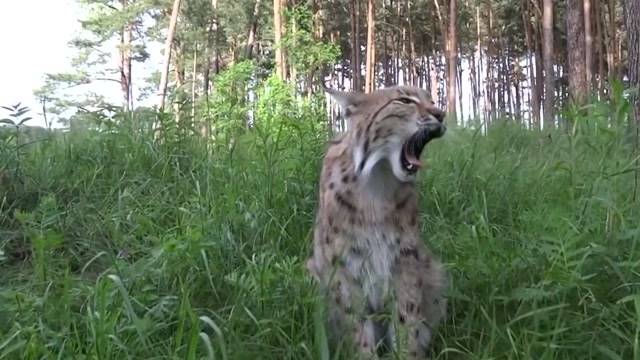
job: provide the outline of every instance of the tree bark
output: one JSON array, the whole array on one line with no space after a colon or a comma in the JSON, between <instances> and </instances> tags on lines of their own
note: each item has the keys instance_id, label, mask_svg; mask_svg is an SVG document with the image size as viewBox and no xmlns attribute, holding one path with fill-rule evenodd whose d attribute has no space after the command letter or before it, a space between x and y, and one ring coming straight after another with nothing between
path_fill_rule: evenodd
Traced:
<instances>
[{"instance_id":1,"label":"tree bark","mask_svg":"<svg viewBox=\"0 0 640 360\"><path fill-rule=\"evenodd\" d=\"M523 120L522 119L521 112L522 105L521 88L520 79L522 70L518 61L518 57L514 55L513 64L513 80L515 99L514 117L519 121Z\"/></svg>"},{"instance_id":2,"label":"tree bark","mask_svg":"<svg viewBox=\"0 0 640 360\"><path fill-rule=\"evenodd\" d=\"M277 76L282 80L286 80L286 59L284 50L282 46L282 41L284 33L284 8L286 5L286 0L273 0L274 22L274 33L276 49L275 53L276 71Z\"/></svg>"},{"instance_id":3,"label":"tree bark","mask_svg":"<svg viewBox=\"0 0 640 360\"><path fill-rule=\"evenodd\" d=\"M608 4L609 24L609 43L607 59L608 64L609 76L610 81L617 77L617 66L618 60L617 56L618 42L617 36L616 15L616 0L609 0Z\"/></svg>"},{"instance_id":4,"label":"tree bark","mask_svg":"<svg viewBox=\"0 0 640 360\"><path fill-rule=\"evenodd\" d=\"M544 80L545 87L544 102L544 108L543 113L545 127L554 127L554 117L555 91L554 87L555 79L553 65L553 57L554 39L553 26L554 22L553 17L553 0L544 0L543 7L543 47L544 69L545 73Z\"/></svg>"},{"instance_id":5,"label":"tree bark","mask_svg":"<svg viewBox=\"0 0 640 360\"><path fill-rule=\"evenodd\" d=\"M447 85L447 110L451 120L454 124L457 122L456 109L456 80L457 70L456 72L457 64L457 35L456 30L457 26L457 0L449 0L449 13L448 24L449 28L447 32L447 46L448 50L447 59L448 68Z\"/></svg>"},{"instance_id":6,"label":"tree bark","mask_svg":"<svg viewBox=\"0 0 640 360\"><path fill-rule=\"evenodd\" d=\"M478 101L480 96L479 92L478 83L479 74L478 67L476 63L479 58L479 52L481 51L480 34L480 23L479 8L480 7L476 6L476 13L475 17L476 25L476 47L475 51L470 54L470 76L472 95L472 105L473 117L474 119L478 117L479 105Z\"/></svg>"},{"instance_id":7,"label":"tree bark","mask_svg":"<svg viewBox=\"0 0 640 360\"><path fill-rule=\"evenodd\" d=\"M367 23L367 41L366 64L366 70L365 92L368 93L373 91L375 86L375 0L368 0Z\"/></svg>"},{"instance_id":8,"label":"tree bark","mask_svg":"<svg viewBox=\"0 0 640 360\"><path fill-rule=\"evenodd\" d=\"M478 99L476 99L478 111L478 116L480 113L480 106L483 95L482 83L481 82L483 65L482 46L482 41L480 19L480 6L476 4L476 25L477 47L476 45L477 56L476 89L477 89Z\"/></svg>"},{"instance_id":9,"label":"tree bark","mask_svg":"<svg viewBox=\"0 0 640 360\"><path fill-rule=\"evenodd\" d=\"M533 38L535 50L534 58L535 62L535 78L534 85L536 88L535 94L537 97L537 104L544 108L545 80L544 44L545 39L544 28L544 17L543 10L537 8L534 10L536 23L533 27L535 29ZM553 68L553 63L554 59L553 54L553 38L550 44L551 48L551 73L554 73ZM550 28L553 34L553 8L551 8L551 23ZM540 122L536 124L538 129L542 128ZM543 122L544 120L544 109L542 109ZM537 109L539 114L541 110ZM538 119L541 117L538 114Z\"/></svg>"},{"instance_id":10,"label":"tree bark","mask_svg":"<svg viewBox=\"0 0 640 360\"><path fill-rule=\"evenodd\" d=\"M250 27L248 32L247 43L245 51L245 58L250 59L253 57L253 50L255 45L255 41L260 13L261 0L256 0L254 6Z\"/></svg>"},{"instance_id":11,"label":"tree bark","mask_svg":"<svg viewBox=\"0 0 640 360\"><path fill-rule=\"evenodd\" d=\"M164 46L164 58L159 89L159 95L160 99L159 106L160 113L164 111L166 96L169 70L171 59L171 51L177 23L178 15L181 3L181 0L174 0L167 37Z\"/></svg>"},{"instance_id":12,"label":"tree bark","mask_svg":"<svg viewBox=\"0 0 640 360\"><path fill-rule=\"evenodd\" d=\"M218 0L212 0L211 5L212 13L208 33L208 39L205 57L206 57L206 66L204 66L203 75L203 95L208 98L210 83L210 74L213 66L214 74L218 74L219 70L218 33Z\"/></svg>"},{"instance_id":13,"label":"tree bark","mask_svg":"<svg viewBox=\"0 0 640 360\"><path fill-rule=\"evenodd\" d=\"M438 56L434 49L432 56L427 57L427 63L426 67L428 68L428 73L429 87L432 101L440 107L441 100L439 96L438 85L438 69L436 60L437 56Z\"/></svg>"},{"instance_id":14,"label":"tree bark","mask_svg":"<svg viewBox=\"0 0 640 360\"><path fill-rule=\"evenodd\" d=\"M640 89L640 3L636 0L625 0L624 4L625 8L625 20L627 33L628 49L628 75L630 86L636 90ZM636 94L631 100L632 108L630 121L631 129L635 128L636 133L640 128L640 97ZM635 137L638 137L637 132Z\"/></svg>"},{"instance_id":15,"label":"tree bark","mask_svg":"<svg viewBox=\"0 0 640 360\"><path fill-rule=\"evenodd\" d=\"M495 101L495 93L494 64L494 49L493 42L494 44L493 33L493 13L492 2L487 2L488 10L488 34L487 39L486 76L487 82L485 99L486 107L488 113L486 125L488 127L495 118L496 110Z\"/></svg>"},{"instance_id":16,"label":"tree bark","mask_svg":"<svg viewBox=\"0 0 640 360\"><path fill-rule=\"evenodd\" d=\"M409 51L410 51L408 64L409 68L410 76L410 83L413 87L418 85L418 73L417 58L415 40L416 33L415 35L412 19L412 15L411 0L407 0L406 4L407 8L408 29L409 43Z\"/></svg>"},{"instance_id":17,"label":"tree bark","mask_svg":"<svg viewBox=\"0 0 640 360\"><path fill-rule=\"evenodd\" d=\"M133 108L132 99L132 57L131 53L132 31L132 25L128 21L123 28L121 33L120 56L121 60L120 65L120 81L123 97L123 104L124 111L129 111ZM128 0L121 0L122 11L126 10L128 6Z\"/></svg>"},{"instance_id":18,"label":"tree bark","mask_svg":"<svg viewBox=\"0 0 640 360\"><path fill-rule=\"evenodd\" d=\"M390 58L388 54L388 30L386 26L383 26L381 29L382 37L382 50L380 58L382 63L383 81L383 86L389 86L391 82L390 77ZM382 14L387 14L386 1L382 0ZM382 22L384 24L388 23L388 17L383 15ZM375 43L375 35L374 37L374 45ZM375 63L375 57L374 60Z\"/></svg>"},{"instance_id":19,"label":"tree bark","mask_svg":"<svg viewBox=\"0 0 640 360\"><path fill-rule=\"evenodd\" d=\"M173 54L172 59L174 64L173 68L176 88L175 88L173 108L174 106L174 117L176 122L180 122L182 118L181 106L186 101L187 97L184 87L185 83L185 58L181 42L176 36L173 42Z\"/></svg>"},{"instance_id":20,"label":"tree bark","mask_svg":"<svg viewBox=\"0 0 640 360\"><path fill-rule=\"evenodd\" d=\"M585 51L585 40L584 18L582 0L567 0L566 15L567 39L567 60L569 76L569 89L570 101L576 104L581 104L585 101L588 90L588 84L586 80Z\"/></svg>"},{"instance_id":21,"label":"tree bark","mask_svg":"<svg viewBox=\"0 0 640 360\"><path fill-rule=\"evenodd\" d=\"M360 10L359 0L351 0L350 3L351 29L351 56L352 78L352 91L361 91L362 87L361 74L360 42Z\"/></svg>"},{"instance_id":22,"label":"tree bark","mask_svg":"<svg viewBox=\"0 0 640 360\"><path fill-rule=\"evenodd\" d=\"M198 45L196 42L194 49L192 65L191 98L191 115L192 121L195 121L196 109L196 81L197 77L198 55Z\"/></svg>"},{"instance_id":23,"label":"tree bark","mask_svg":"<svg viewBox=\"0 0 640 360\"><path fill-rule=\"evenodd\" d=\"M602 4L596 1L594 9L594 17L596 21L596 32L597 54L596 58L598 67L597 65L598 70L597 75L597 84L598 92L600 99L604 99L605 69L605 58L604 43L603 28L604 26L602 13Z\"/></svg>"},{"instance_id":24,"label":"tree bark","mask_svg":"<svg viewBox=\"0 0 640 360\"><path fill-rule=\"evenodd\" d=\"M583 0L584 29L585 37L585 66L586 70L585 74L588 87L589 91L592 87L593 83L593 77L592 73L593 69L593 41L591 19L591 0Z\"/></svg>"},{"instance_id":25,"label":"tree bark","mask_svg":"<svg viewBox=\"0 0 640 360\"><path fill-rule=\"evenodd\" d=\"M538 91L538 87L536 83L535 72L534 59L536 51L533 41L537 41L532 37L531 14L530 0L523 0L523 7L526 11L523 11L523 19L525 38L525 43L527 50L527 56L529 63L527 67L531 97L530 95L531 116L530 123L532 120L534 124L539 127L540 121L540 101L541 97Z\"/></svg>"}]
</instances>

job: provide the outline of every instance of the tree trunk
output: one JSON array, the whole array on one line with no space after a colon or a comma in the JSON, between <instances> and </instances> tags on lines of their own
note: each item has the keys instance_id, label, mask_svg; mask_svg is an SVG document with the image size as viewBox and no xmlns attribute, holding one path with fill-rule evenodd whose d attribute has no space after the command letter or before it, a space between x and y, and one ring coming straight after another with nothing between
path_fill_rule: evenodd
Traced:
<instances>
[{"instance_id":1,"label":"tree trunk","mask_svg":"<svg viewBox=\"0 0 640 360\"><path fill-rule=\"evenodd\" d=\"M625 20L627 33L628 49L628 75L630 86L636 89L640 89L640 3L636 0L625 0L624 4L625 8ZM631 100L632 108L630 121L631 129L635 128L636 132L640 130L640 97L636 94ZM636 133L636 139L639 135Z\"/></svg>"},{"instance_id":2,"label":"tree trunk","mask_svg":"<svg viewBox=\"0 0 640 360\"><path fill-rule=\"evenodd\" d=\"M286 0L273 0L274 22L274 34L276 49L275 53L276 71L278 77L283 80L286 80L286 60L284 50L282 47L282 40L284 33L284 8L286 5Z\"/></svg>"},{"instance_id":3,"label":"tree trunk","mask_svg":"<svg viewBox=\"0 0 640 360\"><path fill-rule=\"evenodd\" d=\"M516 55L513 60L513 81L515 97L515 102L514 115L515 119L521 122L522 118L521 113L522 104L521 91L521 86L520 81L522 70L518 61L519 60Z\"/></svg>"},{"instance_id":4,"label":"tree trunk","mask_svg":"<svg viewBox=\"0 0 640 360\"><path fill-rule=\"evenodd\" d=\"M609 79L610 81L617 77L617 66L618 60L617 55L618 41L617 37L616 14L616 0L609 0L608 4L609 22L609 43L607 59L609 72Z\"/></svg>"},{"instance_id":5,"label":"tree trunk","mask_svg":"<svg viewBox=\"0 0 640 360\"><path fill-rule=\"evenodd\" d=\"M381 28L382 36L382 52L380 58L382 62L383 82L383 86L389 86L391 82L390 77L390 58L388 54L388 30L386 26L384 26ZM382 0L382 15L387 13L386 5L386 1ZM385 15L382 19L383 26L384 25L388 23L388 19ZM374 45L375 43L375 35L374 37Z\"/></svg>"},{"instance_id":6,"label":"tree trunk","mask_svg":"<svg viewBox=\"0 0 640 360\"><path fill-rule=\"evenodd\" d=\"M494 73L493 69L494 65L494 49L493 42L494 44L493 33L493 11L491 2L487 2L488 10L488 32L487 43L486 74L487 84L485 100L488 114L487 119L487 128L495 118L495 90Z\"/></svg>"},{"instance_id":7,"label":"tree trunk","mask_svg":"<svg viewBox=\"0 0 640 360\"><path fill-rule=\"evenodd\" d=\"M506 73L504 63L505 56L501 55L497 55L496 59L497 91L497 107L499 111L498 115L501 120L503 120L505 116L506 110L505 102L506 98L506 95L504 91L505 86L504 77ZM502 54L502 36L498 35L496 54Z\"/></svg>"},{"instance_id":8,"label":"tree trunk","mask_svg":"<svg viewBox=\"0 0 640 360\"><path fill-rule=\"evenodd\" d=\"M207 99L209 94L210 80L211 62L210 55L212 51L212 43L209 41L207 44L204 55L205 59L205 64L202 71L203 79L202 81L203 95Z\"/></svg>"},{"instance_id":9,"label":"tree trunk","mask_svg":"<svg viewBox=\"0 0 640 360\"><path fill-rule=\"evenodd\" d=\"M566 15L567 39L567 61L569 73L569 89L570 101L577 104L581 104L585 101L588 90L588 84L586 80L585 51L585 42L584 15L583 11L582 0L567 0Z\"/></svg>"},{"instance_id":10,"label":"tree trunk","mask_svg":"<svg viewBox=\"0 0 640 360\"><path fill-rule=\"evenodd\" d=\"M324 10L318 0L312 0L312 6L311 6L313 13L313 32L315 40L321 40L324 38L325 28L324 22L325 20Z\"/></svg>"},{"instance_id":11,"label":"tree trunk","mask_svg":"<svg viewBox=\"0 0 640 360\"><path fill-rule=\"evenodd\" d=\"M525 10L523 13L523 18L525 38L525 43L527 50L527 58L529 63L527 67L528 71L528 76L531 95L530 97L531 115L531 120L535 125L539 127L540 121L540 101L541 97L538 92L538 87L536 83L534 60L536 50L533 42L538 40L533 38L532 33L533 33L531 23L531 10L530 1L526 0L523 0L523 6Z\"/></svg>"},{"instance_id":12,"label":"tree trunk","mask_svg":"<svg viewBox=\"0 0 640 360\"><path fill-rule=\"evenodd\" d=\"M596 58L598 67L597 78L597 86L598 92L600 99L604 99L605 69L605 60L604 45L603 26L604 26L602 13L602 4L597 1L594 8L594 15L596 22L596 32L597 54Z\"/></svg>"},{"instance_id":13,"label":"tree trunk","mask_svg":"<svg viewBox=\"0 0 640 360\"><path fill-rule=\"evenodd\" d=\"M366 71L365 92L368 93L373 91L375 86L375 16L375 0L368 0L367 23L367 40L366 63Z\"/></svg>"},{"instance_id":14,"label":"tree trunk","mask_svg":"<svg viewBox=\"0 0 640 360\"><path fill-rule=\"evenodd\" d=\"M476 39L477 43L475 51L470 54L470 76L472 95L472 108L474 121L478 116L478 110L479 112L478 103L479 97L480 97L478 89L478 75L479 73L477 67L476 62L479 57L477 54L481 51L480 42L480 25L479 8L480 7L476 6Z\"/></svg>"},{"instance_id":15,"label":"tree trunk","mask_svg":"<svg viewBox=\"0 0 640 360\"><path fill-rule=\"evenodd\" d=\"M434 51L431 57L427 57L427 63L426 67L428 68L429 78L429 87L431 95L432 101L439 106L441 101L439 96L438 87L438 72L436 58L438 56L434 49Z\"/></svg>"},{"instance_id":16,"label":"tree trunk","mask_svg":"<svg viewBox=\"0 0 640 360\"><path fill-rule=\"evenodd\" d=\"M361 74L360 42L360 21L359 8L360 10L359 0L351 0L350 3L351 29L351 56L352 78L352 91L361 91L362 87Z\"/></svg>"},{"instance_id":17,"label":"tree trunk","mask_svg":"<svg viewBox=\"0 0 640 360\"><path fill-rule=\"evenodd\" d=\"M182 114L181 110L182 104L184 104L187 98L184 88L185 82L185 58L180 40L176 38L173 43L173 55L172 57L174 65L174 75L176 83L176 87L174 97L174 113L175 121L180 122L182 118Z\"/></svg>"},{"instance_id":18,"label":"tree trunk","mask_svg":"<svg viewBox=\"0 0 640 360\"><path fill-rule=\"evenodd\" d=\"M169 69L171 60L171 52L173 40L175 35L175 31L181 2L181 0L174 0L167 37L164 46L164 58L160 81L159 92L160 99L159 106L160 113L164 111L167 90Z\"/></svg>"},{"instance_id":19,"label":"tree trunk","mask_svg":"<svg viewBox=\"0 0 640 360\"><path fill-rule=\"evenodd\" d=\"M536 103L544 107L544 101L546 81L545 74L544 47L545 38L544 23L544 13L540 13L537 8L535 11L536 15L535 18L536 20L534 36L535 56L534 55L535 65L535 78L534 85L536 88L535 94L537 97ZM551 42L549 43L551 51L550 70L550 74L554 74L553 64L554 60L553 53L554 46L553 37L553 4L551 4L550 22ZM540 122L536 124L538 129L542 128ZM543 111L542 109L544 122L544 108ZM537 110L538 114L540 113L540 109ZM553 85L551 90L553 91Z\"/></svg>"},{"instance_id":20,"label":"tree trunk","mask_svg":"<svg viewBox=\"0 0 640 360\"><path fill-rule=\"evenodd\" d=\"M410 77L410 83L413 87L418 85L418 68L416 63L417 59L416 49L415 42L415 34L413 25L412 18L411 0L407 0L406 4L407 8L408 29L409 43L409 51L410 51L408 64L409 68Z\"/></svg>"},{"instance_id":21,"label":"tree trunk","mask_svg":"<svg viewBox=\"0 0 640 360\"><path fill-rule=\"evenodd\" d=\"M261 0L256 0L254 6L253 14L252 15L251 24L248 32L247 43L245 51L245 58L251 59L253 55L253 49L255 45L255 41L258 24L260 13Z\"/></svg>"},{"instance_id":22,"label":"tree trunk","mask_svg":"<svg viewBox=\"0 0 640 360\"><path fill-rule=\"evenodd\" d=\"M196 43L194 47L193 60L192 65L191 98L191 115L192 121L195 121L196 109L196 84L197 76L198 54L198 44Z\"/></svg>"},{"instance_id":23,"label":"tree trunk","mask_svg":"<svg viewBox=\"0 0 640 360\"><path fill-rule=\"evenodd\" d=\"M183 52L183 48L180 41L178 39L174 39L173 48L173 52L174 73L176 82L176 86L177 90L182 89L185 82L185 61Z\"/></svg>"},{"instance_id":24,"label":"tree trunk","mask_svg":"<svg viewBox=\"0 0 640 360\"><path fill-rule=\"evenodd\" d=\"M402 20L402 2L399 0L397 0L397 17L398 25L402 30L400 35L396 34L396 42L395 77L395 83L396 85L400 83L400 75L401 69L403 74L403 84L408 84L407 74L407 70L404 66L404 60L408 58L406 55L407 53L406 49L407 37L407 29L405 24Z\"/></svg>"},{"instance_id":25,"label":"tree trunk","mask_svg":"<svg viewBox=\"0 0 640 360\"><path fill-rule=\"evenodd\" d=\"M123 97L123 104L124 111L129 111L133 108L132 99L132 58L131 53L132 31L132 26L128 21L123 28L121 33L120 56L121 60L120 65L120 75L121 79L120 81ZM128 0L121 0L122 12L126 11L128 6Z\"/></svg>"},{"instance_id":26,"label":"tree trunk","mask_svg":"<svg viewBox=\"0 0 640 360\"><path fill-rule=\"evenodd\" d=\"M203 95L208 98L210 82L210 73L213 66L214 74L219 74L219 58L218 45L219 41L218 26L218 0L212 0L211 4L212 14L208 34L208 40L206 54L205 53L206 61L206 65L203 72Z\"/></svg>"},{"instance_id":27,"label":"tree trunk","mask_svg":"<svg viewBox=\"0 0 640 360\"><path fill-rule=\"evenodd\" d=\"M544 77L545 92L544 97L544 111L543 109L544 124L545 128L554 126L554 117L555 91L554 87L555 79L553 65L553 59L554 39L553 26L554 22L553 17L553 0L544 0L543 7L543 39Z\"/></svg>"},{"instance_id":28,"label":"tree trunk","mask_svg":"<svg viewBox=\"0 0 640 360\"><path fill-rule=\"evenodd\" d=\"M449 15L448 22L449 29L447 32L447 46L448 50L447 59L448 66L447 87L447 108L451 121L455 124L457 123L456 110L456 80L457 70L456 72L457 64L457 35L456 31L457 27L457 0L449 0Z\"/></svg>"},{"instance_id":29,"label":"tree trunk","mask_svg":"<svg viewBox=\"0 0 640 360\"><path fill-rule=\"evenodd\" d=\"M593 77L592 73L593 69L593 41L591 19L591 0L583 0L584 29L585 37L585 61L586 73L585 71L586 80L589 92L593 86Z\"/></svg>"},{"instance_id":30,"label":"tree trunk","mask_svg":"<svg viewBox=\"0 0 640 360\"><path fill-rule=\"evenodd\" d=\"M482 41L480 19L480 6L476 4L476 23L477 27L476 29L477 43L476 47L477 57L477 65L476 86L478 97L476 100L478 111L478 116L480 113L480 106L483 95L482 83L481 82L483 65L482 46Z\"/></svg>"}]
</instances>

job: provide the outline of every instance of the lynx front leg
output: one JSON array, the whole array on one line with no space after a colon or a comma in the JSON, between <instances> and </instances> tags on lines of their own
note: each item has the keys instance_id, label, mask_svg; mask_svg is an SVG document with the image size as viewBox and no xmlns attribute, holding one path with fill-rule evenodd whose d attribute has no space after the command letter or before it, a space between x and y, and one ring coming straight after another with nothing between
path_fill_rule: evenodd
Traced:
<instances>
[{"instance_id":1,"label":"lynx front leg","mask_svg":"<svg viewBox=\"0 0 640 360\"><path fill-rule=\"evenodd\" d=\"M355 279L351 275L345 268L335 270L329 286L329 306L331 329L334 338L333 340L337 342L352 340L358 353L360 359L364 360L377 359L376 352L376 347L377 323L367 317L366 303L360 283Z\"/></svg>"},{"instance_id":2,"label":"lynx front leg","mask_svg":"<svg viewBox=\"0 0 640 360\"><path fill-rule=\"evenodd\" d=\"M443 290L445 282L445 274L437 260L433 258L422 248L416 245L401 248L394 273L397 308L400 323L407 327L408 337L408 349L409 359L426 359L431 340L435 330L441 320L445 316L446 306L446 300L443 295Z\"/></svg>"}]
</instances>

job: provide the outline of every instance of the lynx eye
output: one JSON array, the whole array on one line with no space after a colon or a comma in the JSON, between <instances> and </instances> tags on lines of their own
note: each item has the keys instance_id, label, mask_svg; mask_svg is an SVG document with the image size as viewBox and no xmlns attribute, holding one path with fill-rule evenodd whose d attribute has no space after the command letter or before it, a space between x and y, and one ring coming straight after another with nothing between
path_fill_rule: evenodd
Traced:
<instances>
[{"instance_id":1,"label":"lynx eye","mask_svg":"<svg viewBox=\"0 0 640 360\"><path fill-rule=\"evenodd\" d=\"M401 97L396 100L404 104L413 104L417 102L413 99L408 97Z\"/></svg>"}]
</instances>

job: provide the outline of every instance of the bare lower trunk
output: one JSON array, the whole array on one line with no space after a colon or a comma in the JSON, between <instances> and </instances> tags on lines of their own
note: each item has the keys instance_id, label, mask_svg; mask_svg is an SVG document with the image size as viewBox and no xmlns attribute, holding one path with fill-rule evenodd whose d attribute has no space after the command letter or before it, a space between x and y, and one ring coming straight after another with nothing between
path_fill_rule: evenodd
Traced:
<instances>
[{"instance_id":1,"label":"bare lower trunk","mask_svg":"<svg viewBox=\"0 0 640 360\"><path fill-rule=\"evenodd\" d=\"M274 22L274 33L276 50L275 52L276 72L279 78L285 80L286 78L286 60L283 47L282 49L282 40L284 33L284 6L286 6L286 0L273 0Z\"/></svg>"},{"instance_id":2,"label":"bare lower trunk","mask_svg":"<svg viewBox=\"0 0 640 360\"><path fill-rule=\"evenodd\" d=\"M616 13L616 0L609 0L608 3L609 25L609 35L607 60L609 68L609 81L613 80L618 74L617 70L618 56L617 58L618 41L617 36Z\"/></svg>"},{"instance_id":3,"label":"bare lower trunk","mask_svg":"<svg viewBox=\"0 0 640 360\"><path fill-rule=\"evenodd\" d=\"M584 27L585 41L585 69L586 67L585 75L589 90L592 88L593 74L592 76L593 64L593 39L592 35L591 12L591 0L583 0Z\"/></svg>"},{"instance_id":4,"label":"bare lower trunk","mask_svg":"<svg viewBox=\"0 0 640 360\"><path fill-rule=\"evenodd\" d=\"M359 10L359 0L351 0L350 3L351 27L351 56L352 78L352 89L355 91L361 91L361 70L360 47L360 34L359 17L360 19Z\"/></svg>"},{"instance_id":5,"label":"bare lower trunk","mask_svg":"<svg viewBox=\"0 0 640 360\"><path fill-rule=\"evenodd\" d=\"M525 37L525 43L527 50L528 67L527 66L530 91L531 93L530 98L531 114L530 119L539 129L540 119L540 101L541 97L538 91L538 87L536 83L534 56L535 56L536 50L534 43L538 39L533 37L533 32L530 20L531 16L531 11L530 2L527 0L523 0L525 10L523 13L523 18ZM529 124L531 128L533 124Z\"/></svg>"},{"instance_id":6,"label":"bare lower trunk","mask_svg":"<svg viewBox=\"0 0 640 360\"><path fill-rule=\"evenodd\" d=\"M205 60L206 64L203 71L203 95L208 98L210 83L210 74L213 67L214 75L219 72L218 40L218 0L212 0L211 7L213 13L211 17L209 26L207 48L205 52Z\"/></svg>"},{"instance_id":7,"label":"bare lower trunk","mask_svg":"<svg viewBox=\"0 0 640 360\"><path fill-rule=\"evenodd\" d=\"M365 92L369 93L373 91L375 86L375 16L375 0L368 0L367 23L367 44L366 67Z\"/></svg>"},{"instance_id":8,"label":"bare lower trunk","mask_svg":"<svg viewBox=\"0 0 640 360\"><path fill-rule=\"evenodd\" d=\"M447 46L448 50L447 59L448 66L447 87L447 110L451 120L454 124L457 122L456 107L456 94L457 88L456 80L457 70L456 72L457 64L457 35L456 31L457 17L457 0L449 0L449 28L447 32Z\"/></svg>"},{"instance_id":9,"label":"bare lower trunk","mask_svg":"<svg viewBox=\"0 0 640 360\"><path fill-rule=\"evenodd\" d=\"M168 33L165 43L164 50L164 58L159 89L159 95L160 99L159 104L159 111L164 111L166 96L168 81L168 77L171 58L171 50L175 32L181 0L174 0L169 26Z\"/></svg>"},{"instance_id":10,"label":"bare lower trunk","mask_svg":"<svg viewBox=\"0 0 640 360\"><path fill-rule=\"evenodd\" d=\"M567 61L569 73L569 92L571 101L578 104L582 104L585 101L588 87L586 81L585 50L585 33L582 0L567 0L566 17L567 39Z\"/></svg>"},{"instance_id":11,"label":"bare lower trunk","mask_svg":"<svg viewBox=\"0 0 640 360\"><path fill-rule=\"evenodd\" d=\"M637 89L640 88L640 3L636 0L625 0L625 21L627 29L628 45L628 75L630 86ZM640 97L636 94L631 100L633 107L632 116L630 122L632 130L635 126L636 131L640 129ZM635 123L633 120L635 117Z\"/></svg>"},{"instance_id":12,"label":"bare lower trunk","mask_svg":"<svg viewBox=\"0 0 640 360\"><path fill-rule=\"evenodd\" d=\"M174 73L176 84L175 94L174 109L174 116L176 122L180 122L182 117L181 107L185 100L186 94L184 90L185 78L185 61L183 51L181 46L180 41L174 41L174 47L173 49L174 53L173 57L174 67Z\"/></svg>"},{"instance_id":13,"label":"bare lower trunk","mask_svg":"<svg viewBox=\"0 0 640 360\"><path fill-rule=\"evenodd\" d=\"M252 14L251 24L248 32L247 43L245 51L245 58L252 59L255 42L256 35L260 13L261 0L256 0L254 5L253 16Z\"/></svg>"},{"instance_id":14,"label":"bare lower trunk","mask_svg":"<svg viewBox=\"0 0 640 360\"><path fill-rule=\"evenodd\" d=\"M604 85L605 83L605 58L603 28L604 24L602 14L602 4L599 2L595 2L594 12L594 16L596 21L596 32L597 54L596 58L598 71L597 72L597 86L598 92L600 99L604 99L605 89Z\"/></svg>"},{"instance_id":15,"label":"bare lower trunk","mask_svg":"<svg viewBox=\"0 0 640 360\"><path fill-rule=\"evenodd\" d=\"M440 101L438 89L438 78L436 58L438 54L434 52L432 56L427 58L427 67L429 70L429 85L432 101L437 104L440 104Z\"/></svg>"},{"instance_id":16,"label":"bare lower trunk","mask_svg":"<svg viewBox=\"0 0 640 360\"><path fill-rule=\"evenodd\" d=\"M625 0L625 21L627 29L628 44L629 70L628 74L630 85L637 89L640 87L640 3L636 0ZM629 132L635 139L636 155L640 154L640 96L636 95L630 99L633 107L629 121ZM636 164L633 198L635 202L638 198L638 188L640 180L640 170L638 166L640 163L640 159L636 157Z\"/></svg>"},{"instance_id":17,"label":"bare lower trunk","mask_svg":"<svg viewBox=\"0 0 640 360\"><path fill-rule=\"evenodd\" d=\"M125 111L129 111L133 108L132 99L132 57L131 53L132 31L132 25L128 23L122 28L120 52L121 61L120 66L120 80L123 97L123 107ZM122 10L124 11L128 6L128 0L121 0Z\"/></svg>"},{"instance_id":18,"label":"bare lower trunk","mask_svg":"<svg viewBox=\"0 0 640 360\"><path fill-rule=\"evenodd\" d=\"M545 76L544 81L545 86L544 107L544 119L545 127L553 127L554 121L554 106L555 100L554 85L555 79L553 67L553 35L553 0L544 0L543 17L543 51Z\"/></svg>"},{"instance_id":19,"label":"bare lower trunk","mask_svg":"<svg viewBox=\"0 0 640 360\"><path fill-rule=\"evenodd\" d=\"M413 25L412 20L412 14L411 1L408 0L406 4L407 8L408 27L409 45L409 50L410 52L408 66L409 66L410 80L410 84L417 87L418 81L418 76L417 63L416 65L417 58L415 40L415 34Z\"/></svg>"},{"instance_id":20,"label":"bare lower trunk","mask_svg":"<svg viewBox=\"0 0 640 360\"><path fill-rule=\"evenodd\" d=\"M489 25L488 28L488 39L486 65L486 72L487 84L485 102L486 100L486 108L488 113L487 120L487 127L495 118L495 92L494 73L493 69L494 65L493 26L493 11L491 2L488 2L488 21Z\"/></svg>"},{"instance_id":21,"label":"bare lower trunk","mask_svg":"<svg viewBox=\"0 0 640 360\"><path fill-rule=\"evenodd\" d=\"M198 57L197 44L195 44L193 56L192 68L191 95L191 117L193 122L195 120L196 110L196 87L197 73Z\"/></svg>"}]
</instances>

